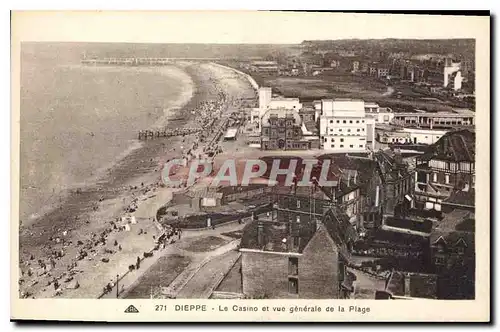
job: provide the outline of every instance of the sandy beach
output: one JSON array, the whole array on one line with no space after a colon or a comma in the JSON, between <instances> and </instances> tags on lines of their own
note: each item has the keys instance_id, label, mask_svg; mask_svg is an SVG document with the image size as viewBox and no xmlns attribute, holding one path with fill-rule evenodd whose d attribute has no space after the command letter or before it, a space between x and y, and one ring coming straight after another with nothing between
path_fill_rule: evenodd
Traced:
<instances>
[{"instance_id":1,"label":"sandy beach","mask_svg":"<svg viewBox=\"0 0 500 332\"><path fill-rule=\"evenodd\" d=\"M181 156L183 152L181 148L190 146L197 140L195 135L183 137L164 138L142 142L121 160L94 184L72 191L61 205L29 225L24 225L20 231L20 276L22 280L20 288L24 296L37 298L52 297L56 295L53 279L57 280L64 290L57 295L64 297L96 298L102 291L102 287L117 275L126 271L128 266L135 263L135 259L151 249L155 242L153 236L158 232L152 220L155 208L141 207L146 212L130 232L118 232L111 226L126 213L126 209L134 202L141 206L159 197L168 201L172 189L159 187L161 167L166 160ZM249 82L232 71L210 64L182 63L180 66L191 76L193 83L193 94L188 103L174 114L169 116L176 120L166 122L169 129L193 126L196 122L197 115L191 112L204 101L216 99L223 90L227 100L254 97L254 92ZM78 259L83 243L99 238L99 234L107 239L103 243L95 244L93 259ZM67 289L65 285L77 281L79 286L79 290ZM109 259L108 263L101 261L102 257Z\"/></svg>"}]
</instances>

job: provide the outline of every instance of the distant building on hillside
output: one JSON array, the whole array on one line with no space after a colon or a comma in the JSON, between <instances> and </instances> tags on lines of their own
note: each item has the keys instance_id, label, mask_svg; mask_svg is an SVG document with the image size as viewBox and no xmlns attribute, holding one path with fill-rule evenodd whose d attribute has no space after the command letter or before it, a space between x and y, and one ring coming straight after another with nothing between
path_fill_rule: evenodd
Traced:
<instances>
[{"instance_id":1,"label":"distant building on hillside","mask_svg":"<svg viewBox=\"0 0 500 332\"><path fill-rule=\"evenodd\" d=\"M459 62L453 62L451 58L447 58L445 62L444 68L443 71L443 87L447 88L450 82L451 76L451 75L461 69L461 63Z\"/></svg>"}]
</instances>

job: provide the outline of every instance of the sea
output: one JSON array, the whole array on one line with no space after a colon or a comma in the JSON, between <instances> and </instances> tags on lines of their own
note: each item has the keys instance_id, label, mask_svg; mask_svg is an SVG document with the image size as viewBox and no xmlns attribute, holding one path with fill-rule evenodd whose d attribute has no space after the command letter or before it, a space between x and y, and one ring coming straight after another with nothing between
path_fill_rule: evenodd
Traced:
<instances>
[{"instance_id":1,"label":"sea","mask_svg":"<svg viewBox=\"0 0 500 332\"><path fill-rule=\"evenodd\" d=\"M20 111L20 217L23 223L33 221L63 201L66 194L70 191L98 180L110 168L134 149L140 148L141 144L137 139L138 130L161 127L167 123L172 110L180 108L190 100L194 90L192 78L180 68L172 66L159 67L89 66L81 65L80 61L87 50L71 44L27 43L21 46ZM93 53L99 55L98 46L94 46ZM110 54L102 54L102 56L121 56ZM128 48L128 56L133 56Z\"/></svg>"}]
</instances>

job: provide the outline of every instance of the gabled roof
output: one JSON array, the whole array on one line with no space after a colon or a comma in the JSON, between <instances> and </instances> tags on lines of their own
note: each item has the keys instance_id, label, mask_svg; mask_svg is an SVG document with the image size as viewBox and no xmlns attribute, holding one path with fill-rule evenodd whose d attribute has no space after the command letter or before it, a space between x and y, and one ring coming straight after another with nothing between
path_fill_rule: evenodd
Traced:
<instances>
[{"instance_id":1,"label":"gabled roof","mask_svg":"<svg viewBox=\"0 0 500 332\"><path fill-rule=\"evenodd\" d=\"M467 162L475 162L475 133L467 129L463 130L453 131L447 133L443 136L435 143L430 147L425 159L434 159L458 162L462 161Z\"/></svg>"},{"instance_id":2,"label":"gabled roof","mask_svg":"<svg viewBox=\"0 0 500 332\"><path fill-rule=\"evenodd\" d=\"M263 239L262 246L258 242L258 228L259 221L255 220L246 225L243 231L240 248L243 248L274 252L291 252L302 253L318 229L325 229L330 237L337 247L339 253L344 259L349 260L350 256L347 245L349 242L353 242L357 240L357 233L350 224L346 215L334 208L324 214L322 222L320 222L317 229L315 223L293 223L292 228L288 222L278 222L262 221ZM299 247L291 249L289 242L290 236L290 231L294 234L299 237Z\"/></svg>"},{"instance_id":3,"label":"gabled roof","mask_svg":"<svg viewBox=\"0 0 500 332\"><path fill-rule=\"evenodd\" d=\"M451 194L448 198L443 201L443 204L460 205L460 206L473 207L475 206L475 191L476 190L472 189L471 190L465 191L458 190L451 193Z\"/></svg>"},{"instance_id":4,"label":"gabled roof","mask_svg":"<svg viewBox=\"0 0 500 332\"><path fill-rule=\"evenodd\" d=\"M474 247L475 239L475 217L473 212L456 209L451 212L444 215L444 217L436 226L433 230L430 236L430 244L436 244L441 239L448 245L454 246L459 241L464 241L468 247Z\"/></svg>"}]
</instances>

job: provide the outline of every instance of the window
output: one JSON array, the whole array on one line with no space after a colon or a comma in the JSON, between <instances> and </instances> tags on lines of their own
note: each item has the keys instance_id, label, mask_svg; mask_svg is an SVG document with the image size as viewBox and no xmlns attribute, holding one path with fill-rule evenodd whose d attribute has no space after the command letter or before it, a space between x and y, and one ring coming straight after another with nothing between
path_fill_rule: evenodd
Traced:
<instances>
[{"instance_id":1,"label":"window","mask_svg":"<svg viewBox=\"0 0 500 332\"><path fill-rule=\"evenodd\" d=\"M343 120L344 125L346 122L346 120Z\"/></svg>"},{"instance_id":2,"label":"window","mask_svg":"<svg viewBox=\"0 0 500 332\"><path fill-rule=\"evenodd\" d=\"M360 129L358 127L357 132L360 132Z\"/></svg>"},{"instance_id":3,"label":"window","mask_svg":"<svg viewBox=\"0 0 500 332\"><path fill-rule=\"evenodd\" d=\"M343 131L342 130L342 128L339 128L339 132Z\"/></svg>"},{"instance_id":4,"label":"window","mask_svg":"<svg viewBox=\"0 0 500 332\"><path fill-rule=\"evenodd\" d=\"M359 120L356 120L356 123L359 123Z\"/></svg>"},{"instance_id":5,"label":"window","mask_svg":"<svg viewBox=\"0 0 500 332\"><path fill-rule=\"evenodd\" d=\"M362 119L362 123L365 123L364 119L363 121Z\"/></svg>"},{"instance_id":6,"label":"window","mask_svg":"<svg viewBox=\"0 0 500 332\"><path fill-rule=\"evenodd\" d=\"M346 130L349 132L352 130L348 129Z\"/></svg>"},{"instance_id":7,"label":"window","mask_svg":"<svg viewBox=\"0 0 500 332\"><path fill-rule=\"evenodd\" d=\"M291 277L289 278L288 279L288 283L289 293L294 294L298 294L298 279L296 278Z\"/></svg>"},{"instance_id":8,"label":"window","mask_svg":"<svg viewBox=\"0 0 500 332\"><path fill-rule=\"evenodd\" d=\"M438 265L443 265L445 264L445 260L444 257L436 256L435 259L435 264Z\"/></svg>"},{"instance_id":9,"label":"window","mask_svg":"<svg viewBox=\"0 0 500 332\"><path fill-rule=\"evenodd\" d=\"M333 120L330 120L330 124L333 124Z\"/></svg>"},{"instance_id":10,"label":"window","mask_svg":"<svg viewBox=\"0 0 500 332\"><path fill-rule=\"evenodd\" d=\"M352 124L354 122L351 120L348 122Z\"/></svg>"},{"instance_id":11,"label":"window","mask_svg":"<svg viewBox=\"0 0 500 332\"><path fill-rule=\"evenodd\" d=\"M337 120L336 123L340 123L340 120Z\"/></svg>"},{"instance_id":12,"label":"window","mask_svg":"<svg viewBox=\"0 0 500 332\"><path fill-rule=\"evenodd\" d=\"M344 142L344 139L342 138L340 138L340 142Z\"/></svg>"},{"instance_id":13,"label":"window","mask_svg":"<svg viewBox=\"0 0 500 332\"><path fill-rule=\"evenodd\" d=\"M437 173L433 173L433 182L437 182L438 181L437 178Z\"/></svg>"},{"instance_id":14,"label":"window","mask_svg":"<svg viewBox=\"0 0 500 332\"><path fill-rule=\"evenodd\" d=\"M350 148L353 148L353 145L350 145Z\"/></svg>"},{"instance_id":15,"label":"window","mask_svg":"<svg viewBox=\"0 0 500 332\"><path fill-rule=\"evenodd\" d=\"M331 138L331 142L335 142L334 138Z\"/></svg>"},{"instance_id":16,"label":"window","mask_svg":"<svg viewBox=\"0 0 500 332\"><path fill-rule=\"evenodd\" d=\"M449 174L445 174L445 183L448 184L450 183L450 178Z\"/></svg>"},{"instance_id":17,"label":"window","mask_svg":"<svg viewBox=\"0 0 500 332\"><path fill-rule=\"evenodd\" d=\"M333 144L331 144L331 148L335 148L335 145Z\"/></svg>"},{"instance_id":18,"label":"window","mask_svg":"<svg viewBox=\"0 0 500 332\"><path fill-rule=\"evenodd\" d=\"M360 148L363 148L363 145L359 145Z\"/></svg>"},{"instance_id":19,"label":"window","mask_svg":"<svg viewBox=\"0 0 500 332\"><path fill-rule=\"evenodd\" d=\"M302 202L299 200L298 199L296 203L297 209L300 209L301 205L300 203Z\"/></svg>"},{"instance_id":20,"label":"window","mask_svg":"<svg viewBox=\"0 0 500 332\"><path fill-rule=\"evenodd\" d=\"M340 147L341 148L345 147L341 144Z\"/></svg>"}]
</instances>

